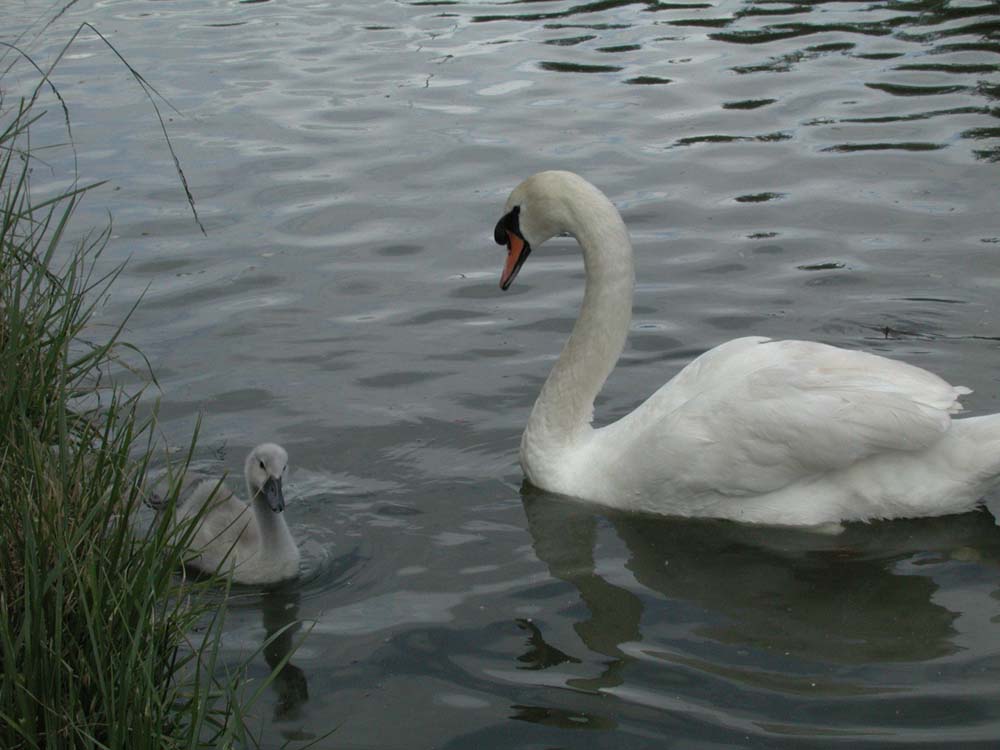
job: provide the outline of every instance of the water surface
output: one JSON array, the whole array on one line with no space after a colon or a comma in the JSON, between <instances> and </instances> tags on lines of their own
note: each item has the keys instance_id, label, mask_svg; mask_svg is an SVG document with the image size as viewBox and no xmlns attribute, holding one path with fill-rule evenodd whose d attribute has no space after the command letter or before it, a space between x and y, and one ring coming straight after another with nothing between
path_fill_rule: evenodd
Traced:
<instances>
[{"instance_id":1,"label":"water surface","mask_svg":"<svg viewBox=\"0 0 1000 750\"><path fill-rule=\"evenodd\" d=\"M227 654L235 662L288 622L305 622L252 663L257 678L309 632L258 711L265 747L332 734L316 745L331 748L991 747L1000 737L1000 532L988 514L855 526L839 537L620 515L547 497L522 486L516 446L531 404L576 315L584 274L573 244L557 240L534 254L509 293L496 288L502 256L490 236L510 188L539 168L571 168L601 187L620 208L635 241L638 284L631 341L597 405L598 422L622 416L699 352L736 335L798 336L901 358L975 389L964 401L970 414L998 411L1000 23L994 2L383 2L361 3L93 0L75 3L40 37L30 30L19 41L44 66L76 25L89 20L174 107L161 109L207 234L194 223L150 103L123 66L93 34L83 34L53 76L71 114L76 161L83 179L109 180L81 206L79 230L115 219L105 263L130 261L102 314L111 323L145 292L128 332L157 370L164 435L181 446L202 413L201 465L238 472L247 449L265 438L285 444L293 461L288 516L305 554L303 578L271 592L245 591L228 619ZM59 6L30 0L0 10L0 38L7 41ZM74 151L63 147L35 167L40 191L70 178ZM66 141L59 115L37 126L36 140ZM34 81L32 69L20 65L3 80L10 93Z\"/></svg>"}]
</instances>

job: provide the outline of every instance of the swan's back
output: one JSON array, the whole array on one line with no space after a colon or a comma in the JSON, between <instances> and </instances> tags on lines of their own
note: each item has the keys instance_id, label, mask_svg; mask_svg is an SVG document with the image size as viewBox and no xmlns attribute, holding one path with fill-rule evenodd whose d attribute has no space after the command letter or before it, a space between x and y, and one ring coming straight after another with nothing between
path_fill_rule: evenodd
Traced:
<instances>
[{"instance_id":1,"label":"swan's back","mask_svg":"<svg viewBox=\"0 0 1000 750\"><path fill-rule=\"evenodd\" d=\"M621 460L639 466L649 457L661 463L668 457L672 481L708 486L737 497L775 491L808 476L846 468L881 451L919 451L937 443L949 429L952 413L961 409L957 397L969 389L954 387L928 371L895 360L813 342L777 341L754 337L727 342L695 360L633 412L614 426ZM647 450L636 451L637 444L646 446Z\"/></svg>"},{"instance_id":2,"label":"swan's back","mask_svg":"<svg viewBox=\"0 0 1000 750\"><path fill-rule=\"evenodd\" d=\"M211 479L202 479L191 486L190 492L176 510L175 519L179 522L202 514L190 546L192 550L201 550L201 557L205 559L211 558L221 561L228 556L238 559L246 557L248 552L257 550L259 543L255 517L250 507L236 496L224 482Z\"/></svg>"},{"instance_id":3,"label":"swan's back","mask_svg":"<svg viewBox=\"0 0 1000 750\"><path fill-rule=\"evenodd\" d=\"M194 518L196 525L187 546L196 555L187 562L207 573L214 573L224 564L238 564L257 553L260 541L253 509L237 497L225 481L196 471L186 471L182 478L171 521L177 525ZM155 482L148 504L160 513L167 509L166 493L168 478L165 474Z\"/></svg>"},{"instance_id":4,"label":"swan's back","mask_svg":"<svg viewBox=\"0 0 1000 750\"><path fill-rule=\"evenodd\" d=\"M980 483L1000 470L1000 435L994 427L972 431L973 419L954 425L951 416L962 409L958 397L970 390L950 384L930 372L896 360L816 343L750 337L727 342L700 356L631 413L612 425L595 431L588 447L575 462L582 492L584 487L647 509L683 515L714 515L775 523L829 523L840 519L942 514L966 508L984 491Z\"/></svg>"}]
</instances>

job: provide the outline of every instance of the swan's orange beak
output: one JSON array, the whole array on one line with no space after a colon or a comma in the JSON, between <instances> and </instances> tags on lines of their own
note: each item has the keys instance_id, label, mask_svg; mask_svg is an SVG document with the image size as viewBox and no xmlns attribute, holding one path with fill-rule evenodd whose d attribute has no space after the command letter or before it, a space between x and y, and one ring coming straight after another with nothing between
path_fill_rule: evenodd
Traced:
<instances>
[{"instance_id":1,"label":"swan's orange beak","mask_svg":"<svg viewBox=\"0 0 1000 750\"><path fill-rule=\"evenodd\" d=\"M500 287L503 291L508 289L530 253L530 245L517 233L507 230L507 243L508 251L500 282Z\"/></svg>"}]
</instances>

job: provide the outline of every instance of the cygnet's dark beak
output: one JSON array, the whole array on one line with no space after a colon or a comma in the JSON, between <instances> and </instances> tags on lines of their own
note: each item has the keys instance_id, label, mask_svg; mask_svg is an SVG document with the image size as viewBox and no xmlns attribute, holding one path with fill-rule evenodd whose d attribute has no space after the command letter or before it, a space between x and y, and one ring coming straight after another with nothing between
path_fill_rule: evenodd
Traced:
<instances>
[{"instance_id":1,"label":"cygnet's dark beak","mask_svg":"<svg viewBox=\"0 0 1000 750\"><path fill-rule=\"evenodd\" d=\"M285 506L285 502L282 489L282 481L281 477L269 477L263 486L261 490L270 507L273 512L282 512Z\"/></svg>"}]
</instances>

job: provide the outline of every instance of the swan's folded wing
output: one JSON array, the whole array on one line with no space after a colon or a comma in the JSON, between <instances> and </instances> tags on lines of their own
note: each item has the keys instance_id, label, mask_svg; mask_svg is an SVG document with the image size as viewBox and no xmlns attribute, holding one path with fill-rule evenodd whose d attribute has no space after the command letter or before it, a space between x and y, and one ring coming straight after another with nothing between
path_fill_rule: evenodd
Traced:
<instances>
[{"instance_id":1,"label":"swan's folded wing","mask_svg":"<svg viewBox=\"0 0 1000 750\"><path fill-rule=\"evenodd\" d=\"M719 358L699 380L705 387L686 386L686 400L663 418L655 436L656 452L673 474L669 479L697 492L699 487L736 496L774 491L808 477L843 468L882 451L917 451L938 441L950 426L950 414L961 409L957 397L969 390L952 386L928 371L894 360L809 342L760 342L729 357Z\"/></svg>"},{"instance_id":2,"label":"swan's folded wing","mask_svg":"<svg viewBox=\"0 0 1000 750\"><path fill-rule=\"evenodd\" d=\"M252 512L248 505L233 494L229 487L217 480L203 480L192 489L190 495L177 514L178 520L197 516L197 529L190 545L192 549L212 548L225 553L238 541L254 541L247 536L256 534L256 527Z\"/></svg>"}]
</instances>

